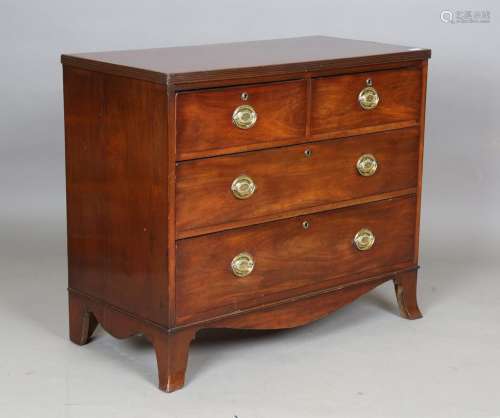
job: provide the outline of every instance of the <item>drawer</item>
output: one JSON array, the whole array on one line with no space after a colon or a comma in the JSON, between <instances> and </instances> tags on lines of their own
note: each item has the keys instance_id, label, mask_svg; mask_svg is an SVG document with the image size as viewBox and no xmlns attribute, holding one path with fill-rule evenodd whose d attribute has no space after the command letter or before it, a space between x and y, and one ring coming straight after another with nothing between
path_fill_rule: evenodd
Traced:
<instances>
[{"instance_id":1,"label":"drawer","mask_svg":"<svg viewBox=\"0 0 500 418\"><path fill-rule=\"evenodd\" d=\"M288 212L299 211L377 194L417 187L418 167L418 128L409 128L381 133L279 148L184 162L177 167L176 211L177 237L184 237L202 232L206 227L209 233L235 222L241 225L265 220L270 217ZM360 159L370 163L372 157L378 163L372 175L361 175L357 166ZM252 183L256 189L250 196L251 189ZM241 196L238 187L247 193Z\"/></svg>"},{"instance_id":2,"label":"drawer","mask_svg":"<svg viewBox=\"0 0 500 418\"><path fill-rule=\"evenodd\" d=\"M306 115L306 82L302 80L261 85L245 86L181 93L177 95L177 155L179 160L258 148L265 143L285 143L287 139L303 137L305 133Z\"/></svg>"},{"instance_id":3,"label":"drawer","mask_svg":"<svg viewBox=\"0 0 500 418\"><path fill-rule=\"evenodd\" d=\"M420 100L422 84L420 68L408 68L407 69L380 71L313 79L312 87L311 135L325 135L336 132L403 122L416 123L419 117Z\"/></svg>"},{"instance_id":4,"label":"drawer","mask_svg":"<svg viewBox=\"0 0 500 418\"><path fill-rule=\"evenodd\" d=\"M284 220L187 239L178 241L176 271L176 322L180 324L242 309L295 294L304 293L313 286L329 287L349 282L354 278L346 276L361 273L365 276L411 263L414 253L414 239L416 216L416 200L414 196L410 196ZM359 250L354 243L357 233L359 246L366 249ZM374 245L366 250L373 236Z\"/></svg>"}]
</instances>

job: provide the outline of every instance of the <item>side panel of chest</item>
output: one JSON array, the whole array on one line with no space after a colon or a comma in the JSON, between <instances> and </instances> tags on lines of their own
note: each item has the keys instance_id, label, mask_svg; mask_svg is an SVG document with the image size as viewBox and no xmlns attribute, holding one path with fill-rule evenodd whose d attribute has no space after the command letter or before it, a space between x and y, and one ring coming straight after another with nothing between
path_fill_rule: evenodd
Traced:
<instances>
[{"instance_id":1,"label":"side panel of chest","mask_svg":"<svg viewBox=\"0 0 500 418\"><path fill-rule=\"evenodd\" d=\"M168 296L167 291L167 192L166 89L162 85L68 67L64 67L65 133L69 288L104 301L126 311L159 323L167 323Z\"/></svg>"}]
</instances>

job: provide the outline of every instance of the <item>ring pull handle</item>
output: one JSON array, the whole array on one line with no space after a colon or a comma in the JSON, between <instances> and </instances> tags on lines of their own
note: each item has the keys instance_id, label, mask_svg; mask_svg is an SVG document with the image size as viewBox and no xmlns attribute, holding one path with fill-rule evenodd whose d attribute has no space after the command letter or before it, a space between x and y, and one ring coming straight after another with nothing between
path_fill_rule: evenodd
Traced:
<instances>
[{"instance_id":1,"label":"ring pull handle","mask_svg":"<svg viewBox=\"0 0 500 418\"><path fill-rule=\"evenodd\" d=\"M378 168L378 162L374 155L370 154L364 154L359 157L356 163L356 167L359 174L366 177L371 176L375 174Z\"/></svg>"},{"instance_id":2,"label":"ring pull handle","mask_svg":"<svg viewBox=\"0 0 500 418\"><path fill-rule=\"evenodd\" d=\"M232 181L231 190L234 196L238 199L247 199L251 197L254 193L256 189L256 185L252 178L246 175L240 175Z\"/></svg>"},{"instance_id":3,"label":"ring pull handle","mask_svg":"<svg viewBox=\"0 0 500 418\"><path fill-rule=\"evenodd\" d=\"M354 238L354 244L357 249L361 251L365 251L371 249L375 242L375 236L372 231L366 228L363 228L357 232Z\"/></svg>"},{"instance_id":4,"label":"ring pull handle","mask_svg":"<svg viewBox=\"0 0 500 418\"><path fill-rule=\"evenodd\" d=\"M233 258L231 263L231 267L233 274L237 277L245 277L251 274L255 266L254 260L251 254L247 252L242 252Z\"/></svg>"},{"instance_id":5,"label":"ring pull handle","mask_svg":"<svg viewBox=\"0 0 500 418\"><path fill-rule=\"evenodd\" d=\"M367 86L361 90L358 96L358 101L363 110L371 110L376 108L379 103L380 99L379 95L376 89L372 85L371 79L367 79Z\"/></svg>"},{"instance_id":6,"label":"ring pull handle","mask_svg":"<svg viewBox=\"0 0 500 418\"><path fill-rule=\"evenodd\" d=\"M241 129L248 129L254 126L257 120L257 113L251 105L245 104L246 105L241 105L236 108L233 113L232 117L232 121L235 126Z\"/></svg>"}]
</instances>

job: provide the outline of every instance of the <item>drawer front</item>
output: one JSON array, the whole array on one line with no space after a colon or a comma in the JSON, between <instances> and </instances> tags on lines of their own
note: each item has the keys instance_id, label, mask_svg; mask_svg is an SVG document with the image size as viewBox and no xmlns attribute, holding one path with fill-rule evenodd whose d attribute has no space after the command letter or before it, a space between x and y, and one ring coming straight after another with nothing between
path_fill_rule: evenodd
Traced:
<instances>
[{"instance_id":1,"label":"drawer front","mask_svg":"<svg viewBox=\"0 0 500 418\"><path fill-rule=\"evenodd\" d=\"M233 230L178 241L176 271L176 322L180 324L246 308L295 294L304 293L313 286L329 287L347 282L353 278L345 275L360 273L366 275L389 271L390 267L410 265L414 251L414 237L416 213L416 198L411 196L299 217ZM366 230L371 231L375 240L371 248L360 250L354 244L355 236L363 229L356 242L362 247L369 246L371 236ZM251 269L250 256L254 263Z\"/></svg>"},{"instance_id":2,"label":"drawer front","mask_svg":"<svg viewBox=\"0 0 500 418\"><path fill-rule=\"evenodd\" d=\"M262 143L284 142L288 139L303 137L305 133L306 115L306 82L302 80L254 86L247 86L183 93L177 94L177 155L179 160L231 152L238 150L256 149Z\"/></svg>"},{"instance_id":3,"label":"drawer front","mask_svg":"<svg viewBox=\"0 0 500 418\"><path fill-rule=\"evenodd\" d=\"M311 135L323 135L335 132L401 122L417 122L419 116L420 98L422 85L420 69L415 68L381 71L322 78L313 80L312 89Z\"/></svg>"},{"instance_id":4,"label":"drawer front","mask_svg":"<svg viewBox=\"0 0 500 418\"><path fill-rule=\"evenodd\" d=\"M197 228L221 229L229 223L236 222L243 224L263 220L267 217L280 214L382 193L416 187L418 171L418 129L410 128L382 133L246 153L180 163L177 169L176 221L178 238L195 234ZM373 175L361 175L357 166L358 160L364 155L372 155L378 164ZM242 175L250 179L256 189L242 198L231 189ZM243 176L241 187L248 187Z\"/></svg>"}]
</instances>

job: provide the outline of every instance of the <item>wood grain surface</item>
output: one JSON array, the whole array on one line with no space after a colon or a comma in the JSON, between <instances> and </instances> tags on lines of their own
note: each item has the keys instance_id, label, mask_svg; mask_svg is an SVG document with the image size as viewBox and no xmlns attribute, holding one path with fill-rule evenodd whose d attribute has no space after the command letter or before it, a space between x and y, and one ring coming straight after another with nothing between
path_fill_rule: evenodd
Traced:
<instances>
[{"instance_id":1,"label":"wood grain surface","mask_svg":"<svg viewBox=\"0 0 500 418\"><path fill-rule=\"evenodd\" d=\"M303 80L252 86L244 86L233 88L182 93L177 96L177 158L181 160L189 158L194 155L197 157L209 155L215 149L250 146L269 141L277 141L300 137L304 137L306 122L306 84ZM239 105L251 105L257 113L257 121L251 129L241 129L235 126L232 121L232 113ZM244 92L248 94L248 100L242 100L241 96Z\"/></svg>"},{"instance_id":2,"label":"wood grain surface","mask_svg":"<svg viewBox=\"0 0 500 418\"><path fill-rule=\"evenodd\" d=\"M344 276L363 271L370 274L413 259L416 198L412 196L300 217L178 241L177 254L176 298L176 325L240 309L261 303L266 296L272 295L279 300L280 293L292 289L303 292L305 287L321 281L329 281L325 286L332 286L344 280ZM238 278L233 274L230 266L232 259L241 252L249 252L255 260L255 269L248 277ZM354 236L361 228L369 228L376 236L375 245L369 251L360 251L352 245ZM311 226L304 230L304 220Z\"/></svg>"},{"instance_id":3,"label":"wood grain surface","mask_svg":"<svg viewBox=\"0 0 500 418\"><path fill-rule=\"evenodd\" d=\"M64 81L66 157L67 216L69 287L103 299L109 303L160 323L167 322L167 179L167 143L164 136L166 108L165 87L157 84L118 77L68 67L64 69Z\"/></svg>"},{"instance_id":4,"label":"wood grain surface","mask_svg":"<svg viewBox=\"0 0 500 418\"><path fill-rule=\"evenodd\" d=\"M403 69L361 73L314 79L312 85L311 135L315 136L335 131L407 121L418 122L420 105L421 79L419 67ZM361 107L358 101L358 96L361 90L367 86L366 79L370 79L380 98L379 105L375 109L366 110Z\"/></svg>"},{"instance_id":5,"label":"wood grain surface","mask_svg":"<svg viewBox=\"0 0 500 418\"><path fill-rule=\"evenodd\" d=\"M228 224L238 221L250 223L255 219L263 220L279 213L301 210L305 213L313 207L384 193L416 187L418 170L418 128L411 128L362 136L213 158L197 160L180 163L177 168L176 198L177 222L177 235L183 237L196 234L200 228L211 227L212 231L225 228ZM235 198L230 190L233 180L241 174L249 175L256 184L256 191L250 198L243 200ZM365 177L357 173L356 164L359 157L367 153L373 154L379 163L377 171L373 176ZM308 158L305 153L307 149L312 153Z\"/></svg>"},{"instance_id":6,"label":"wood grain surface","mask_svg":"<svg viewBox=\"0 0 500 418\"><path fill-rule=\"evenodd\" d=\"M309 72L326 68L347 68L355 66L392 63L426 59L430 57L431 50L365 41L322 36L308 36L295 38L179 47L69 54L62 55L61 60L64 64L117 75L141 79L165 84L190 83L210 80L219 81L249 77L276 76L297 72Z\"/></svg>"},{"instance_id":7,"label":"wood grain surface","mask_svg":"<svg viewBox=\"0 0 500 418\"><path fill-rule=\"evenodd\" d=\"M277 329L302 325L325 316L386 281L393 279L401 315L411 320L421 316L417 301L418 244L422 182L427 62L431 50L320 36L229 44L63 55L68 245L69 307L69 337L78 346L89 342L98 324L118 339L142 334L151 341L156 351L160 390L173 391L183 387L190 341L201 328ZM231 123L233 110L244 103L254 107L259 117L253 129L240 130ZM250 176L258 186L254 195L248 200L236 200L229 190L233 179L242 174ZM249 277L237 278L230 269L233 257L244 251L251 253L256 265ZM377 109L362 111L357 97L369 78L381 97ZM380 166L373 177L360 177L354 165L361 154L374 154ZM353 244L354 235L364 227L376 234L374 248L360 252Z\"/></svg>"}]
</instances>

